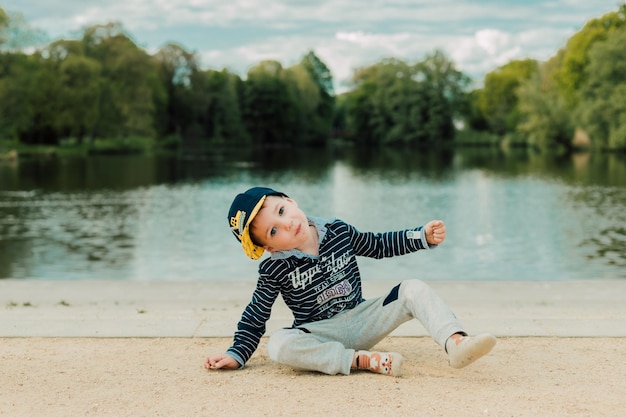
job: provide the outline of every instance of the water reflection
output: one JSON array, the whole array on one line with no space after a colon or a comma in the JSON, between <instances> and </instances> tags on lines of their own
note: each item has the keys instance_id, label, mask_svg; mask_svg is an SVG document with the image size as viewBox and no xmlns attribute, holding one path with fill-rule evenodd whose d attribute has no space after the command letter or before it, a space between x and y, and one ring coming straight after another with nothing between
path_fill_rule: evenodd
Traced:
<instances>
[{"instance_id":1,"label":"water reflection","mask_svg":"<svg viewBox=\"0 0 626 417\"><path fill-rule=\"evenodd\" d=\"M589 237L590 241L587 245L581 242L581 246L588 246L590 250L586 257L593 260L599 260L607 264L626 269L626 193L623 187L579 187L571 189L569 196L574 206L581 212L589 211L585 226L594 231Z\"/></svg>"},{"instance_id":2,"label":"water reflection","mask_svg":"<svg viewBox=\"0 0 626 417\"><path fill-rule=\"evenodd\" d=\"M110 279L169 280L254 279L257 263L245 260L227 228L224 216L234 194L250 186L262 183L287 192L310 214L328 217L339 217L364 230L380 231L415 226L433 218L444 218L450 234L445 246L433 252L383 261L360 260L366 278L398 280L412 275L427 279L541 279L626 278L626 157L614 154L539 155L531 152L473 149L433 152L339 148L326 150L276 149L217 152L210 154L178 156L116 156L81 158L46 158L0 162L0 278L73 279L105 278Z\"/></svg>"}]
</instances>

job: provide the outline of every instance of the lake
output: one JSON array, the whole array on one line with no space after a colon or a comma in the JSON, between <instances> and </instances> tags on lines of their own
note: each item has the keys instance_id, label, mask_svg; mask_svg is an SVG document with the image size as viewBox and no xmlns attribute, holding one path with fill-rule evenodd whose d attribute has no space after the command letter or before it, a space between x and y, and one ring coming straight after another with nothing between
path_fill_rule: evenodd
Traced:
<instances>
[{"instance_id":1,"label":"lake","mask_svg":"<svg viewBox=\"0 0 626 417\"><path fill-rule=\"evenodd\" d=\"M386 231L413 227L437 218L447 222L447 241L437 249L384 260L359 259L363 278L394 281L410 278L433 280L564 280L626 278L626 154L584 153L564 156L544 155L523 150L467 149L433 152L341 148L330 150L246 150L188 155L59 157L39 157L0 162L0 278L38 279L169 281L255 280L258 263L245 257L227 225L226 214L234 195L252 186L265 185L287 193L309 215L341 218L363 231Z\"/></svg>"}]
</instances>

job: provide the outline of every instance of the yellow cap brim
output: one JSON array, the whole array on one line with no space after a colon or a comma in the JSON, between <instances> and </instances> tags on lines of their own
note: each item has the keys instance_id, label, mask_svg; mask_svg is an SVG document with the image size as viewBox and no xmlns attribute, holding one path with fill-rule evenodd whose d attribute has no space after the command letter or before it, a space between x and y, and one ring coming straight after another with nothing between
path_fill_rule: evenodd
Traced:
<instances>
[{"instance_id":1,"label":"yellow cap brim","mask_svg":"<svg viewBox=\"0 0 626 417\"><path fill-rule=\"evenodd\" d=\"M254 260L258 260L262 256L264 252L264 248L253 243L249 233L249 227L246 227L243 232L241 241L243 250L245 254L249 257Z\"/></svg>"},{"instance_id":2,"label":"yellow cap brim","mask_svg":"<svg viewBox=\"0 0 626 417\"><path fill-rule=\"evenodd\" d=\"M258 260L262 256L264 252L264 248L260 246L254 244L250 235L250 225L263 205L263 204L267 196L263 196L254 208L252 212L249 216L247 220L246 225L241 235L241 241L244 252L247 256L254 260Z\"/></svg>"}]
</instances>

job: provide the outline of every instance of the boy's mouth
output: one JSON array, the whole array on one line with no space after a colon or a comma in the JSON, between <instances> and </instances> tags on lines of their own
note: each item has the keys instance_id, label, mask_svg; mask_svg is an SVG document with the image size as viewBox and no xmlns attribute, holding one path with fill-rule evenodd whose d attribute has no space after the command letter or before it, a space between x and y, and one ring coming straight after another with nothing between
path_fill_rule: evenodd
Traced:
<instances>
[{"instance_id":1,"label":"boy's mouth","mask_svg":"<svg viewBox=\"0 0 626 417\"><path fill-rule=\"evenodd\" d=\"M298 235L300 233L302 225L301 224L297 226L295 234Z\"/></svg>"}]
</instances>

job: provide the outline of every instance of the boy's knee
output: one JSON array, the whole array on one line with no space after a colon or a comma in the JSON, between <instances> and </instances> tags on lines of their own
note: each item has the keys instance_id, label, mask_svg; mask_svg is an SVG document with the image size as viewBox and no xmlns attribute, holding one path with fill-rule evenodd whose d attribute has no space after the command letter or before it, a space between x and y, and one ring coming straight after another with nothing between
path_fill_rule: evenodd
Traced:
<instances>
[{"instance_id":1,"label":"boy's knee","mask_svg":"<svg viewBox=\"0 0 626 417\"><path fill-rule=\"evenodd\" d=\"M403 281L400 287L400 296L405 299L413 300L421 296L426 292L430 291L430 287L424 282L420 280L415 279Z\"/></svg>"},{"instance_id":2,"label":"boy's knee","mask_svg":"<svg viewBox=\"0 0 626 417\"><path fill-rule=\"evenodd\" d=\"M406 280L392 289L383 301L383 307L396 301L400 301L402 303L407 301L412 302L423 295L426 291L430 289L427 284L422 281L416 279L414 280Z\"/></svg>"}]
</instances>

